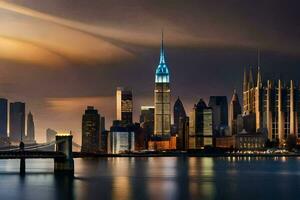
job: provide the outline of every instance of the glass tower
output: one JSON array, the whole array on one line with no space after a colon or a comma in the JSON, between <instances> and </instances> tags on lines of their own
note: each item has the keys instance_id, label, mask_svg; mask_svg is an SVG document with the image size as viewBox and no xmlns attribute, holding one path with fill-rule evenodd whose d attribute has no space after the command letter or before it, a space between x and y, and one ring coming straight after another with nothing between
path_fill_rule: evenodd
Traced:
<instances>
[{"instance_id":1,"label":"glass tower","mask_svg":"<svg viewBox=\"0 0 300 200\"><path fill-rule=\"evenodd\" d=\"M133 99L132 90L128 88L118 87L116 93L116 114L117 120L119 120L126 124L132 124L133 120Z\"/></svg>"},{"instance_id":2,"label":"glass tower","mask_svg":"<svg viewBox=\"0 0 300 200\"><path fill-rule=\"evenodd\" d=\"M154 103L155 108L154 131L154 135L156 138L165 139L169 139L170 137L171 118L170 105L170 84L169 86L170 81L169 76L170 78L169 71L165 59L164 49L163 42L163 34L162 36L162 40L160 54L160 61L155 74L155 80Z\"/></svg>"}]
</instances>

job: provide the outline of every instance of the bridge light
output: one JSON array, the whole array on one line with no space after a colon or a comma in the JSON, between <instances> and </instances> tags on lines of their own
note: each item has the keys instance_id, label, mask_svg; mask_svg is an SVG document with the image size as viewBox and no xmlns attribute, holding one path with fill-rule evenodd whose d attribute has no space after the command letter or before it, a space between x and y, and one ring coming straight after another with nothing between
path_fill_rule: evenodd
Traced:
<instances>
[{"instance_id":1,"label":"bridge light","mask_svg":"<svg viewBox=\"0 0 300 200\"><path fill-rule=\"evenodd\" d=\"M56 136L71 136L72 134L71 130L70 132L62 131L61 131L57 133Z\"/></svg>"}]
</instances>

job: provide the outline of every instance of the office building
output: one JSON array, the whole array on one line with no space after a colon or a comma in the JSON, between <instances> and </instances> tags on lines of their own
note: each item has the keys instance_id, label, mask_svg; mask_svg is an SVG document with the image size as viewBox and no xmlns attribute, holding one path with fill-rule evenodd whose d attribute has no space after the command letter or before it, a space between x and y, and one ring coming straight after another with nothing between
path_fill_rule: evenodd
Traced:
<instances>
[{"instance_id":1,"label":"office building","mask_svg":"<svg viewBox=\"0 0 300 200\"><path fill-rule=\"evenodd\" d=\"M32 113L30 111L27 116L27 130L26 141L24 142L28 143L33 144L31 143L36 143L35 138L35 127Z\"/></svg>"},{"instance_id":2,"label":"office building","mask_svg":"<svg viewBox=\"0 0 300 200\"><path fill-rule=\"evenodd\" d=\"M189 146L189 117L180 117L179 119L179 123L176 138L176 149L181 150L188 150Z\"/></svg>"},{"instance_id":3,"label":"office building","mask_svg":"<svg viewBox=\"0 0 300 200\"><path fill-rule=\"evenodd\" d=\"M116 91L116 119L122 121L127 124L132 124L133 120L133 99L132 90L128 88L118 87Z\"/></svg>"},{"instance_id":4,"label":"office building","mask_svg":"<svg viewBox=\"0 0 300 200\"><path fill-rule=\"evenodd\" d=\"M149 141L151 136L153 136L154 132L154 110L155 110L154 106L141 106L140 124L141 128L142 127L146 143L146 147L148 146L147 142Z\"/></svg>"},{"instance_id":5,"label":"office building","mask_svg":"<svg viewBox=\"0 0 300 200\"><path fill-rule=\"evenodd\" d=\"M215 136L225 135L226 128L228 127L228 106L227 97L225 96L210 96L209 102L208 106L212 108L213 112L213 132Z\"/></svg>"},{"instance_id":6,"label":"office building","mask_svg":"<svg viewBox=\"0 0 300 200\"><path fill-rule=\"evenodd\" d=\"M105 118L106 117L102 116L100 118L100 125L101 129L100 127L101 133L105 131L106 129L105 122Z\"/></svg>"},{"instance_id":7,"label":"office building","mask_svg":"<svg viewBox=\"0 0 300 200\"><path fill-rule=\"evenodd\" d=\"M25 139L25 103L21 102L13 102L15 103L10 103L10 107L9 126L10 140L13 142L17 143L24 139Z\"/></svg>"},{"instance_id":8,"label":"office building","mask_svg":"<svg viewBox=\"0 0 300 200\"><path fill-rule=\"evenodd\" d=\"M258 68L256 82L253 77L251 68L248 76L246 69L244 73L243 92L243 116L249 117L248 126L257 131L263 128L267 129L268 134L268 138L270 141L277 142L281 145L285 145L286 140L289 135L294 135L299 138L300 134L300 90L299 85L295 85L295 81L291 80L287 82L280 80L268 80L264 85L261 75L260 68ZM252 131L246 129L247 133Z\"/></svg>"},{"instance_id":9,"label":"office building","mask_svg":"<svg viewBox=\"0 0 300 200\"><path fill-rule=\"evenodd\" d=\"M180 120L186 118L187 116L182 102L179 97L178 97L174 105L173 110L174 125L175 133L178 131L179 127Z\"/></svg>"},{"instance_id":10,"label":"office building","mask_svg":"<svg viewBox=\"0 0 300 200\"><path fill-rule=\"evenodd\" d=\"M81 151L84 152L98 152L100 149L100 122L100 115L97 110L92 107L93 106L88 106L83 116L82 117L82 144Z\"/></svg>"},{"instance_id":11,"label":"office building","mask_svg":"<svg viewBox=\"0 0 300 200\"><path fill-rule=\"evenodd\" d=\"M235 89L230 103L229 114L229 123L230 131L231 135L234 135L238 133L238 115L242 114L241 113L241 107L239 102L238 93L237 95L236 91Z\"/></svg>"},{"instance_id":12,"label":"office building","mask_svg":"<svg viewBox=\"0 0 300 200\"><path fill-rule=\"evenodd\" d=\"M100 143L101 143L100 147L100 151L106 153L107 153L108 143L108 141L109 131L105 130L106 131L101 132L101 139Z\"/></svg>"},{"instance_id":13,"label":"office building","mask_svg":"<svg viewBox=\"0 0 300 200\"><path fill-rule=\"evenodd\" d=\"M8 110L7 105L8 107L8 103L7 99L1 98L0 99L0 138L7 138L7 126L8 114Z\"/></svg>"},{"instance_id":14,"label":"office building","mask_svg":"<svg viewBox=\"0 0 300 200\"><path fill-rule=\"evenodd\" d=\"M200 149L205 147L206 146L212 146L213 144L213 129L212 125L213 121L213 113L212 108L208 107L207 106L203 99L200 99L198 103L194 106L193 110L190 115L189 128L189 149Z\"/></svg>"},{"instance_id":15,"label":"office building","mask_svg":"<svg viewBox=\"0 0 300 200\"><path fill-rule=\"evenodd\" d=\"M147 137L145 130L141 127L140 123L135 123L129 126L133 127L132 128L134 132L134 134L135 140L134 138L135 144L135 150L138 151L144 150L147 149L147 141L148 143Z\"/></svg>"},{"instance_id":16,"label":"office building","mask_svg":"<svg viewBox=\"0 0 300 200\"><path fill-rule=\"evenodd\" d=\"M243 131L231 136L227 136L217 137L216 140L216 147L219 148L231 149L242 150L260 150L265 148L266 141L267 139L265 134L260 132L255 132L249 133L244 130Z\"/></svg>"},{"instance_id":17,"label":"office building","mask_svg":"<svg viewBox=\"0 0 300 200\"><path fill-rule=\"evenodd\" d=\"M155 77L154 103L155 108L154 121L154 134L149 142L148 147L149 149L160 150L174 148L170 146L171 142L171 119L170 96L170 76L168 67L166 63L164 47L163 40L163 35L162 40L160 54L160 59L159 64L156 70ZM175 146L176 149L176 143Z\"/></svg>"},{"instance_id":18,"label":"office building","mask_svg":"<svg viewBox=\"0 0 300 200\"><path fill-rule=\"evenodd\" d=\"M188 124L189 120L187 116L182 102L178 96L173 108L174 126L174 132L176 135L176 149L181 150L186 150L188 147L188 128L189 128Z\"/></svg>"},{"instance_id":19,"label":"office building","mask_svg":"<svg viewBox=\"0 0 300 200\"><path fill-rule=\"evenodd\" d=\"M123 121L116 120L113 122L113 126L110 129L109 135L108 138L108 153L114 154L118 154L131 152L135 150L135 135L133 127L130 125L125 124Z\"/></svg>"}]
</instances>

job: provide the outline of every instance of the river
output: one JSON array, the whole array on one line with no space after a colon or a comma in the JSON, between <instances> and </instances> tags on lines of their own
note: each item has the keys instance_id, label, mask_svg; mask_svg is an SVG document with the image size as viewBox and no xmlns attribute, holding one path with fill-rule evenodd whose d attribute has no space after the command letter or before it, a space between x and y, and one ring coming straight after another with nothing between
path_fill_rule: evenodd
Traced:
<instances>
[{"instance_id":1,"label":"river","mask_svg":"<svg viewBox=\"0 0 300 200\"><path fill-rule=\"evenodd\" d=\"M49 159L44 159L26 160L26 176L19 176L19 160L0 160L0 198L5 200L14 199L34 200L77 199L87 200L90 199L114 199L118 200L127 199L139 199L143 200L152 199L158 200L163 199L237 199L241 200L250 199L300 199L300 158L250 158L246 157L242 158L200 158L192 157L188 158L174 157L148 157L146 158L123 158L75 159L75 172L74 177L66 175L55 176L53 173L53 160Z\"/></svg>"}]
</instances>

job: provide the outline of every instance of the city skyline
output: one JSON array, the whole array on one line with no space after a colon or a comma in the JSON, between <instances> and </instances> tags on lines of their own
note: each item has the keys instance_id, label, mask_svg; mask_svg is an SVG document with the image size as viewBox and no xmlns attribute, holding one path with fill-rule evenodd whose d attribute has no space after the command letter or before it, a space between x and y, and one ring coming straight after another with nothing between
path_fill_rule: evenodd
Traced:
<instances>
[{"instance_id":1,"label":"city skyline","mask_svg":"<svg viewBox=\"0 0 300 200\"><path fill-rule=\"evenodd\" d=\"M31 110L35 118L36 134L38 141L44 141L46 129L51 128L55 130L73 130L77 140L81 135L81 116L88 104L96 107L107 119L107 128L110 126L115 114L114 92L117 86L131 87L134 92L134 121L138 121L141 105L153 105L153 81L154 69L157 64L160 41L160 31L163 26L165 33L165 41L168 51L169 64L172 72L172 96L171 107L179 95L188 114L201 97L207 102L210 95L224 95L230 98L235 87L241 100L241 84L244 67L257 66L257 48L261 49L261 69L264 79L282 77L288 79L297 79L298 68L299 40L294 29L297 17L287 13L297 14L291 4L288 9L276 3L271 5L256 2L248 7L247 3L226 6L221 3L220 8L212 8L210 3L202 3L201 9L223 11L227 10L252 13L254 8L258 9L255 16L248 18L244 15L238 20L233 15L222 20L222 13L212 17L208 12L196 12L193 6L198 5L196 1L184 4L179 2L162 4L132 1L135 8L123 4L114 7L111 13L96 14L93 9L89 15L84 8L108 8L112 3L91 1L89 5L76 0L72 6L56 1L44 1L44 3L33 3L33 1L0 1L0 21L5 29L0 30L0 53L0 96L12 102L19 101L26 102L26 113ZM129 26L121 25L117 22L122 16L118 12L123 7L130 9L124 14ZM186 15L174 25L177 14L182 14L178 7L190 11L191 15ZM239 31L238 27L245 22L251 30ZM280 10L279 20L274 26L270 23ZM269 6L268 12L271 19L261 19L266 15L261 13ZM77 17L72 10L82 11ZM132 15L128 14L134 9L139 10ZM20 28L24 29L23 34L18 33ZM146 21L146 25L140 26L142 21ZM251 26L251 22L256 22L257 26ZM221 22L214 24L210 19ZM83 45L79 47L78 37ZM47 27L47 32L43 31L42 27ZM104 50L108 50L112 54L107 54ZM134 19L141 16L141 21ZM157 23L157 18L164 19ZM145 12L147 6L152 8ZM190 24L200 25L198 28ZM231 39L228 35L233 35Z\"/></svg>"}]
</instances>

